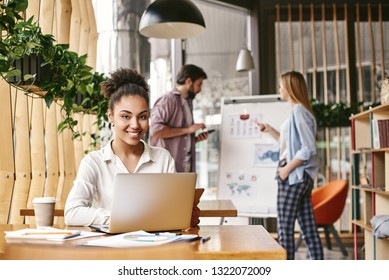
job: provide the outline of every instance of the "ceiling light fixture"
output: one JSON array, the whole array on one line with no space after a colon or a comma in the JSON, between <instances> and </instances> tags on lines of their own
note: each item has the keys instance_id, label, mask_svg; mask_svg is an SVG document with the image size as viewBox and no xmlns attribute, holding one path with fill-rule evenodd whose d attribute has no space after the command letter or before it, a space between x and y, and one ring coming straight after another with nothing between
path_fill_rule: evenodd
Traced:
<instances>
[{"instance_id":1,"label":"ceiling light fixture","mask_svg":"<svg viewBox=\"0 0 389 280\"><path fill-rule=\"evenodd\" d=\"M205 24L204 19L199 9L189 0L156 0L149 5L143 14L140 21L139 30L142 35L147 37L168 39L187 38L197 35L205 31Z\"/></svg>"},{"instance_id":2,"label":"ceiling light fixture","mask_svg":"<svg viewBox=\"0 0 389 280\"><path fill-rule=\"evenodd\" d=\"M248 15L245 19L244 30L244 45L242 49L240 50L236 64L236 71L240 72L251 71L255 69L254 64L253 57L251 52L247 47L247 20L249 20L249 16Z\"/></svg>"}]
</instances>

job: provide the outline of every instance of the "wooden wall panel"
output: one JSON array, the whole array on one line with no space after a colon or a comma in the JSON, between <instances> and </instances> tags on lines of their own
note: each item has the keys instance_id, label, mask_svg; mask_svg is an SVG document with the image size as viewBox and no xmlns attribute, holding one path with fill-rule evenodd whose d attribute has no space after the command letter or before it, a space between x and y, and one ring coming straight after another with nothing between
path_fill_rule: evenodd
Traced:
<instances>
[{"instance_id":1,"label":"wooden wall panel","mask_svg":"<svg viewBox=\"0 0 389 280\"><path fill-rule=\"evenodd\" d=\"M83 1L79 1L80 19L81 19L80 26L80 33L78 51L77 51L79 55L84 55L88 53L88 44L90 27L87 8L87 4L85 3L89 0L81 0Z\"/></svg>"},{"instance_id":2,"label":"wooden wall panel","mask_svg":"<svg viewBox=\"0 0 389 280\"><path fill-rule=\"evenodd\" d=\"M314 10L314 6L312 3L310 6L310 19L311 35L311 39L312 59L312 66L313 70L312 81L312 98L316 99L317 97L317 61L316 42L315 23Z\"/></svg>"},{"instance_id":3,"label":"wooden wall panel","mask_svg":"<svg viewBox=\"0 0 389 280\"><path fill-rule=\"evenodd\" d=\"M371 97L373 101L376 101L376 88L375 84L376 74L376 63L375 48L374 33L372 23L372 16L371 5L372 4L368 3L368 22L370 37L371 60Z\"/></svg>"},{"instance_id":4,"label":"wooden wall panel","mask_svg":"<svg viewBox=\"0 0 389 280\"><path fill-rule=\"evenodd\" d=\"M385 73L385 67L384 44L384 35L383 30L382 11L382 5L380 2L378 9L379 25L380 51L381 72L381 73Z\"/></svg>"},{"instance_id":5,"label":"wooden wall panel","mask_svg":"<svg viewBox=\"0 0 389 280\"><path fill-rule=\"evenodd\" d=\"M45 104L43 98L29 98L30 103L29 108L31 117L29 121L30 128L31 158L31 167L32 171L31 182L27 204L27 208L33 208L32 200L36 197L40 197L43 196L45 183L46 173L45 147L44 130L44 120L43 116ZM26 217L26 223L30 224L36 222L31 222L29 218Z\"/></svg>"},{"instance_id":6,"label":"wooden wall panel","mask_svg":"<svg viewBox=\"0 0 389 280\"><path fill-rule=\"evenodd\" d=\"M301 4L299 4L299 37L300 55L300 72L303 73L304 73L305 69L304 71L305 66L304 63L305 63L304 58L304 51L303 30L303 5Z\"/></svg>"},{"instance_id":7,"label":"wooden wall panel","mask_svg":"<svg viewBox=\"0 0 389 280\"><path fill-rule=\"evenodd\" d=\"M70 22L70 28L71 32L69 34L69 39L68 44L69 42L69 48L71 51L78 52L79 48L80 31L81 27L81 18L79 0L71 0L71 6L72 8ZM85 0L80 0L83 1Z\"/></svg>"},{"instance_id":8,"label":"wooden wall panel","mask_svg":"<svg viewBox=\"0 0 389 280\"><path fill-rule=\"evenodd\" d=\"M336 63L336 84L335 88L336 102L340 102L340 68L341 70L340 53L339 39L338 30L338 24L337 15L336 10L337 12L336 4L333 4L333 18L334 34L333 32L334 40L334 44ZM337 148L337 154L336 158L338 159L337 164L337 179L341 179L341 130L338 126L336 129L337 141L336 140Z\"/></svg>"},{"instance_id":9,"label":"wooden wall panel","mask_svg":"<svg viewBox=\"0 0 389 280\"><path fill-rule=\"evenodd\" d=\"M356 5L356 36L357 56L357 62L358 78L359 102L363 102L363 90L364 86L363 85L362 64L362 51L361 40L362 40L361 36L360 11L360 7L358 3Z\"/></svg>"},{"instance_id":10,"label":"wooden wall panel","mask_svg":"<svg viewBox=\"0 0 389 280\"><path fill-rule=\"evenodd\" d=\"M39 24L43 33L46 34L51 34L53 33L53 29L54 9L54 5L56 1L50 0L40 0L39 20Z\"/></svg>"},{"instance_id":11,"label":"wooden wall panel","mask_svg":"<svg viewBox=\"0 0 389 280\"><path fill-rule=\"evenodd\" d=\"M25 18L26 20L33 16L34 18L34 22L38 20L40 5L40 1L42 0L29 0L28 3L28 7L25 14Z\"/></svg>"},{"instance_id":12,"label":"wooden wall panel","mask_svg":"<svg viewBox=\"0 0 389 280\"><path fill-rule=\"evenodd\" d=\"M90 127L91 135L95 135L95 137L99 137L100 133L98 130L97 123L97 115L90 115ZM96 150L99 149L100 149L100 145L97 143L98 145L92 149ZM91 140L92 142L92 139Z\"/></svg>"},{"instance_id":13,"label":"wooden wall panel","mask_svg":"<svg viewBox=\"0 0 389 280\"><path fill-rule=\"evenodd\" d=\"M65 44L69 43L70 37L70 24L72 12L72 9L71 0L56 0L55 7L55 21L57 24L53 30L55 30L55 35L58 42L58 43Z\"/></svg>"},{"instance_id":14,"label":"wooden wall panel","mask_svg":"<svg viewBox=\"0 0 389 280\"><path fill-rule=\"evenodd\" d=\"M82 136L83 130L83 114L79 113L77 113L74 118L78 121L77 129L80 131L81 137L78 138L73 140L74 150L75 166L75 170L78 170L79 165L81 160L83 157L83 138L86 136Z\"/></svg>"},{"instance_id":15,"label":"wooden wall panel","mask_svg":"<svg viewBox=\"0 0 389 280\"><path fill-rule=\"evenodd\" d=\"M8 220L13 190L15 174L14 167L14 157L13 136L11 104L10 87L7 82L0 78L0 127L0 202L0 224L4 224L8 223Z\"/></svg>"},{"instance_id":16,"label":"wooden wall panel","mask_svg":"<svg viewBox=\"0 0 389 280\"><path fill-rule=\"evenodd\" d=\"M12 223L19 224L24 222L24 217L19 216L19 209L26 207L29 191L31 179L30 145L29 124L29 115L28 104L30 98L21 91L17 91L14 87L11 87L11 92L15 97L15 120L14 124L15 130L15 138L16 140L14 144L15 150L15 170L16 178L14 188L14 192L12 197L10 217L9 222Z\"/></svg>"},{"instance_id":17,"label":"wooden wall panel","mask_svg":"<svg viewBox=\"0 0 389 280\"><path fill-rule=\"evenodd\" d=\"M93 124L92 122L93 120L91 115L89 114L84 114L83 116L82 123L83 121L82 128L83 126L83 131L85 134L82 139L83 145L83 155L85 155L85 151L87 151L91 149L91 147L90 145L92 141L91 136L92 130L91 128Z\"/></svg>"},{"instance_id":18,"label":"wooden wall panel","mask_svg":"<svg viewBox=\"0 0 389 280\"><path fill-rule=\"evenodd\" d=\"M63 208L68 194L73 184L80 161L84 155L85 150L90 149L91 136L87 135L77 142L73 142L71 130L66 130L60 135L57 130L58 123L63 119L61 115L60 106L54 102L49 109L42 98L26 94L22 91L18 91L1 79L0 84L0 132L0 195L0 223L10 223L19 224L24 222L35 223L33 218L24 219L20 214L20 209L33 207L32 199L37 196L55 196L57 203L56 208ZM70 49L76 52L88 53L88 65L94 68L96 57L97 32L92 0L83 1L79 0L30 0L28 8L25 14L26 19L34 16L35 21L38 21L43 33L55 35L57 43L69 43ZM79 119L80 127L88 133L93 130L97 130L96 126L92 127L91 123L95 123L95 116L80 114L75 118ZM56 218L55 223L60 225L64 223L63 218ZM81 19L84 18L82 33L80 35ZM79 14L81 7L83 14Z\"/></svg>"},{"instance_id":19,"label":"wooden wall panel","mask_svg":"<svg viewBox=\"0 0 389 280\"><path fill-rule=\"evenodd\" d=\"M280 5L276 5L276 29L277 47L277 78L278 80L281 76L282 71L281 56L281 39L280 32L281 34L280 27Z\"/></svg>"},{"instance_id":20,"label":"wooden wall panel","mask_svg":"<svg viewBox=\"0 0 389 280\"><path fill-rule=\"evenodd\" d=\"M89 29L88 47L88 51L87 64L95 69L96 65L97 51L97 46L98 36L96 22L93 5L92 4L92 0L86 0L89 25L90 31Z\"/></svg>"},{"instance_id":21,"label":"wooden wall panel","mask_svg":"<svg viewBox=\"0 0 389 280\"><path fill-rule=\"evenodd\" d=\"M45 129L45 140L47 156L47 178L44 193L45 196L56 197L56 193L58 185L59 175L59 156L58 143L57 120L57 109L58 105L53 102L50 108L46 108L45 113L45 123L44 121Z\"/></svg>"},{"instance_id":22,"label":"wooden wall panel","mask_svg":"<svg viewBox=\"0 0 389 280\"><path fill-rule=\"evenodd\" d=\"M292 17L292 8L291 4L288 4L288 16L289 34L289 40L290 56L290 70L295 70L294 57L293 37Z\"/></svg>"}]
</instances>

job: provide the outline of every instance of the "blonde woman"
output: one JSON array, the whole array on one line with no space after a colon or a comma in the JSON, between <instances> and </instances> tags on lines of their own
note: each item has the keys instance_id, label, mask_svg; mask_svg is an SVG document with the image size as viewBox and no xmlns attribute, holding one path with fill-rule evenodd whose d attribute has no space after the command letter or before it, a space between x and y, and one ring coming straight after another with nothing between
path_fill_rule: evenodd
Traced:
<instances>
[{"instance_id":1,"label":"blonde woman","mask_svg":"<svg viewBox=\"0 0 389 280\"><path fill-rule=\"evenodd\" d=\"M298 72L292 71L282 74L280 81L280 86L279 91L282 99L288 101L292 107L291 113L288 118L282 125L279 131L265 123L256 122L262 132L266 132L279 141L280 147L280 160L276 177L278 182L277 209L278 242L287 250L287 259L294 259L295 254L294 231L294 226L297 219L308 248L311 259L323 259L323 251L321 242L315 221L311 200L311 192L313 188L313 180L317 175L318 169L316 159L316 122L310 104L306 82L302 74Z\"/></svg>"}]
</instances>

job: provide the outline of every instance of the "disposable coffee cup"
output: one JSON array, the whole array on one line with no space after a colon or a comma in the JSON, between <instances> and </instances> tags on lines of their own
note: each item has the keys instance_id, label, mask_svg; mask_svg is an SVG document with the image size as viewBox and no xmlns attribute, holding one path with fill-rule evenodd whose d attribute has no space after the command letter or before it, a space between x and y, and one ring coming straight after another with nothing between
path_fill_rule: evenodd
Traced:
<instances>
[{"instance_id":1,"label":"disposable coffee cup","mask_svg":"<svg viewBox=\"0 0 389 280\"><path fill-rule=\"evenodd\" d=\"M53 226L54 215L55 203L55 198L53 197L37 197L33 199L36 226L39 227Z\"/></svg>"}]
</instances>

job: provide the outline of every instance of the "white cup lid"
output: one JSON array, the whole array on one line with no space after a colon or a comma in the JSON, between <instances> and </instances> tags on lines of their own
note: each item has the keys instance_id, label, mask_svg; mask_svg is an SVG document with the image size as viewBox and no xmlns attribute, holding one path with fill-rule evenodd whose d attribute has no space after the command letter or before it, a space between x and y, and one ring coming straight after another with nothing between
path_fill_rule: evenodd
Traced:
<instances>
[{"instance_id":1,"label":"white cup lid","mask_svg":"<svg viewBox=\"0 0 389 280\"><path fill-rule=\"evenodd\" d=\"M55 203L55 201L56 201L54 197L36 197L33 199L33 203Z\"/></svg>"}]
</instances>

